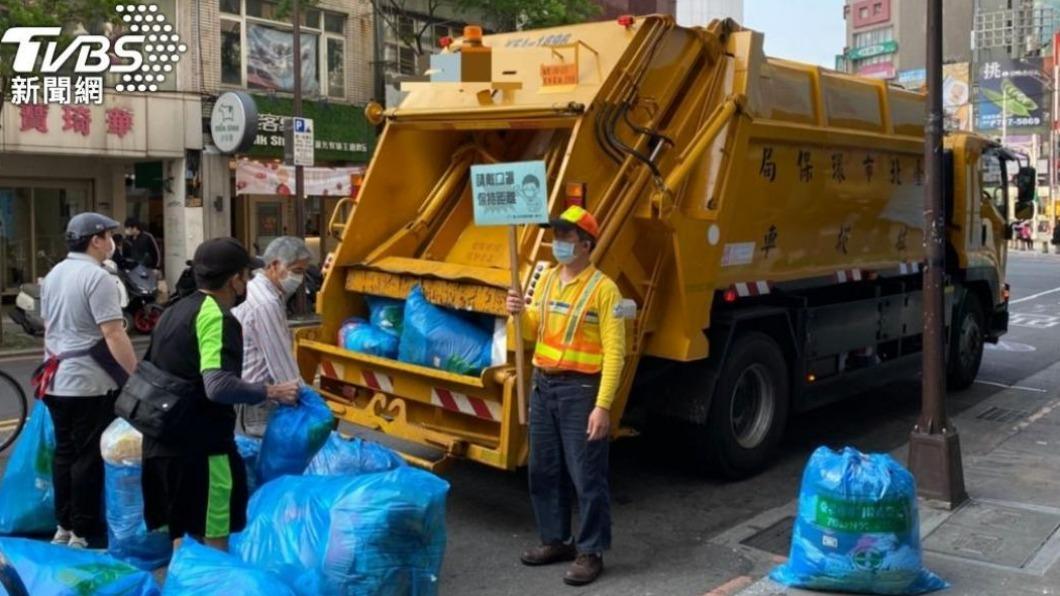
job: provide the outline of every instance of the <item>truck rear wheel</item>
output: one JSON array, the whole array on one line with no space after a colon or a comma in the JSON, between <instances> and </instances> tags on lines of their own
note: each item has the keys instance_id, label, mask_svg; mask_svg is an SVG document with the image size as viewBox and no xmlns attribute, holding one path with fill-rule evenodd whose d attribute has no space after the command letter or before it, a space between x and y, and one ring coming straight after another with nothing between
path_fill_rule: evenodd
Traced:
<instances>
[{"instance_id":1,"label":"truck rear wheel","mask_svg":"<svg viewBox=\"0 0 1060 596\"><path fill-rule=\"evenodd\" d=\"M980 367L984 349L985 327L985 318L980 300L973 293L968 293L964 299L951 332L948 368L948 388L956 390L966 389L974 382Z\"/></svg>"},{"instance_id":2,"label":"truck rear wheel","mask_svg":"<svg viewBox=\"0 0 1060 596\"><path fill-rule=\"evenodd\" d=\"M772 338L761 332L748 332L739 336L733 344L719 375L710 407L709 419L703 429L701 455L710 466L727 477L737 479L753 475L766 467L777 444L782 437L787 418L789 402L789 383L788 368L783 352Z\"/></svg>"}]
</instances>

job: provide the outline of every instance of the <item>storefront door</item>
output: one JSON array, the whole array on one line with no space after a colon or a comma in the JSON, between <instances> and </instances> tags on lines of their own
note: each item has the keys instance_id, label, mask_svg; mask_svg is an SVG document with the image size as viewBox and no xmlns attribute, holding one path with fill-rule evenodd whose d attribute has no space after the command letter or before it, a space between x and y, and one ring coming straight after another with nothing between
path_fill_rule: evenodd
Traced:
<instances>
[{"instance_id":1,"label":"storefront door","mask_svg":"<svg viewBox=\"0 0 1060 596\"><path fill-rule=\"evenodd\" d=\"M17 293L20 284L34 281L45 275L53 263L65 257L67 250L64 236L67 223L73 215L88 210L91 203L91 182L85 181L0 180L0 263L4 264L0 276L0 293L9 294Z\"/></svg>"},{"instance_id":2,"label":"storefront door","mask_svg":"<svg viewBox=\"0 0 1060 596\"><path fill-rule=\"evenodd\" d=\"M252 250L257 254L261 255L272 240L288 233L287 208L290 199L277 197L253 197L249 199L250 205L250 221L249 238Z\"/></svg>"}]
</instances>

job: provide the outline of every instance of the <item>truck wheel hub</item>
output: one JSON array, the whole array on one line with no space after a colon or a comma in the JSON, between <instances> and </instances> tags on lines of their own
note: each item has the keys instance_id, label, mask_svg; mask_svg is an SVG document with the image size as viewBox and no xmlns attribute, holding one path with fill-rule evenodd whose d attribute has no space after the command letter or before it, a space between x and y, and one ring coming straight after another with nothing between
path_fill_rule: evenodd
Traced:
<instances>
[{"instance_id":1,"label":"truck wheel hub","mask_svg":"<svg viewBox=\"0 0 1060 596\"><path fill-rule=\"evenodd\" d=\"M753 449L762 444L772 426L775 408L775 389L770 376L764 365L755 363L749 366L741 374L734 387L731 402L730 418L733 434L737 443L745 449Z\"/></svg>"}]
</instances>

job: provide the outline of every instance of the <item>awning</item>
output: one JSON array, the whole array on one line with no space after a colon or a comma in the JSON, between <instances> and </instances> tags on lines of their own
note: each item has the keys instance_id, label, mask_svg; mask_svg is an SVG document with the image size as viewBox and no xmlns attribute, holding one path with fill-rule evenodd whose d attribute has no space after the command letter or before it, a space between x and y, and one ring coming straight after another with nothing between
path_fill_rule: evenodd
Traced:
<instances>
[{"instance_id":1,"label":"awning","mask_svg":"<svg viewBox=\"0 0 1060 596\"><path fill-rule=\"evenodd\" d=\"M248 159L239 159L236 168L236 194L251 194L293 196L295 187L294 167L275 162L265 162ZM334 196L343 197L352 195L352 176L362 175L366 169L362 166L332 168L320 167L304 167L305 196Z\"/></svg>"}]
</instances>

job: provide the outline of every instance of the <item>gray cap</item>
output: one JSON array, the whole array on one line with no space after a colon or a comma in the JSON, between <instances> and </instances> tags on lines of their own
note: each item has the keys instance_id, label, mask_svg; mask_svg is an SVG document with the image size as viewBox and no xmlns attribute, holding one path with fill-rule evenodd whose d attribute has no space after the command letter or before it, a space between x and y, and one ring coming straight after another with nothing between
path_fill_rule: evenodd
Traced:
<instances>
[{"instance_id":1,"label":"gray cap","mask_svg":"<svg viewBox=\"0 0 1060 596\"><path fill-rule=\"evenodd\" d=\"M76 215L70 219L66 229L66 238L69 240L75 240L86 237L95 235L105 231L118 229L121 225L116 221L99 213L91 212L85 212Z\"/></svg>"}]
</instances>

